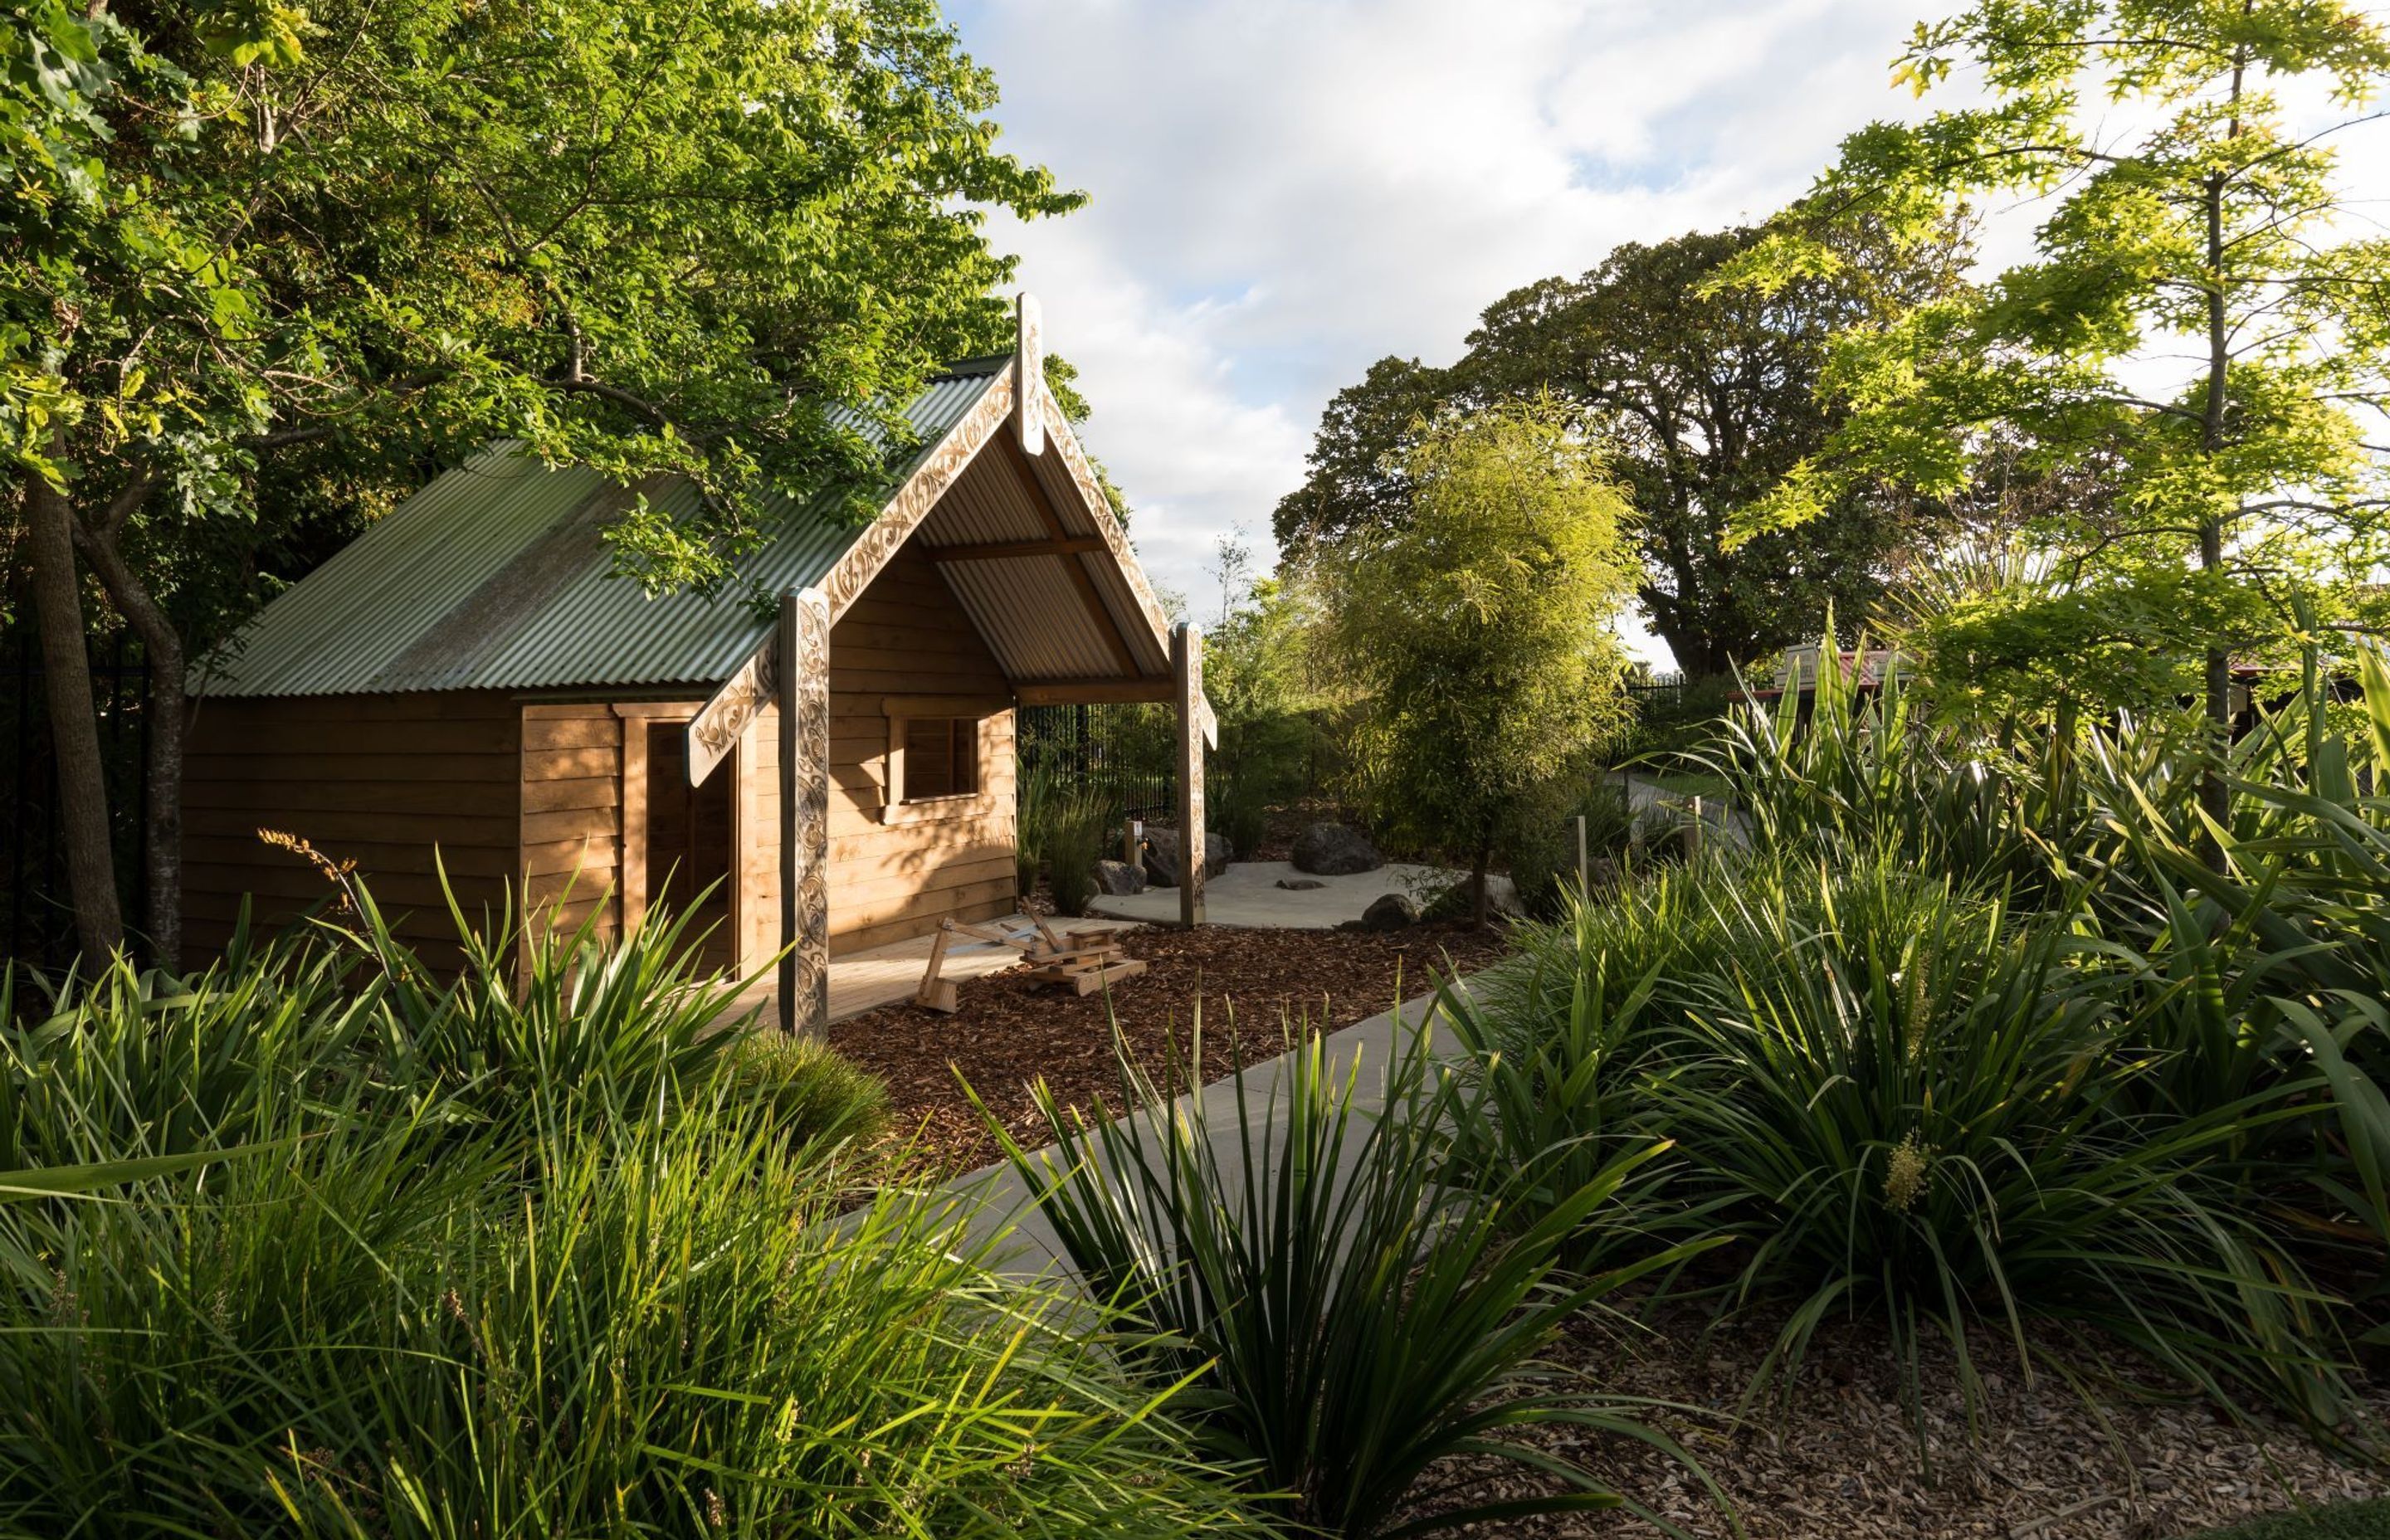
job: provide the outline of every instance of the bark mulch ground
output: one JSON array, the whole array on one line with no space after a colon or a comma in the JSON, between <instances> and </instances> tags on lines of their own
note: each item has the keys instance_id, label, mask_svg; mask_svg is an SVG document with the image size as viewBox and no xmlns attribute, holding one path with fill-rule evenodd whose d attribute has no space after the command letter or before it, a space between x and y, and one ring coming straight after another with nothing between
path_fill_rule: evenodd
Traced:
<instances>
[{"instance_id":1,"label":"bark mulch ground","mask_svg":"<svg viewBox=\"0 0 2390 1540\"><path fill-rule=\"evenodd\" d=\"M1650 1416L1684 1444L1723 1490L1750 1540L2178 1540L2260 1513L2390 1493L2390 1472L2333 1458L2294 1426L2268 1417L2241 1424L2145 1373L2123 1347L2091 1350L2053 1336L2039 1343L2058 1364L2095 1379L2085 1395L2045 1364L2027 1383L2011 1345L1985 1338L1972 1347L1987 1389L1977 1433L1971 1437L1951 1351L1935 1343L1922 1354L1924 1445L1901 1392L1902 1368L1885 1332L1876 1321L1840 1322L1822 1329L1788 1399L1773 1392L1738 1419L1736 1413L1780 1322L1728 1323L1703 1340L1706 1317L1689 1308L1646 1334L1594 1315L1581 1316L1553 1358L1583 1373L1589 1387L1701 1408ZM1695 1477L1640 1444L1555 1430L1536 1432L1532 1441L1575 1459L1692 1535L1723 1539L1735 1532ZM1657 1536L1654 1527L1615 1510L1471 1530L1507 1537ZM1496 1490L1547 1490L1535 1479L1484 1466ZM2388 1395L2371 1405L2377 1420L2390 1408Z\"/></svg>"},{"instance_id":2,"label":"bark mulch ground","mask_svg":"<svg viewBox=\"0 0 2390 1540\"><path fill-rule=\"evenodd\" d=\"M932 1178L973 1170L1000 1159L1001 1149L962 1092L957 1070L1013 1135L1033 1149L1047 1143L1027 1087L1042 1076L1063 1105L1120 1104L1111 1022L1141 1061L1161 1074L1175 1040L1183 1051L1200 998L1205 1082L1232 1073L1240 1054L1250 1062L1281 1052L1291 1031L1334 1031L1432 991L1448 974L1474 972L1500 955L1507 944L1500 931L1425 924L1389 934L1210 927L1191 932L1149 927L1121 933L1128 954L1150 963L1144 976L1084 999L1009 971L961 983L958 1011L949 1017L906 1004L884 1007L831 1026L830 1041L840 1052L887 1082L900 1134L919 1133L918 1174Z\"/></svg>"}]
</instances>

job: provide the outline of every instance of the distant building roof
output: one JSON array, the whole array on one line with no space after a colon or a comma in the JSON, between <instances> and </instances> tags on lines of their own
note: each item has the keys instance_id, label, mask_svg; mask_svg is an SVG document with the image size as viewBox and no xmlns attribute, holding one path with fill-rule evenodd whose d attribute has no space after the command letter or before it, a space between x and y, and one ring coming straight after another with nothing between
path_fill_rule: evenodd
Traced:
<instances>
[{"instance_id":1,"label":"distant building roof","mask_svg":"<svg viewBox=\"0 0 2390 1540\"><path fill-rule=\"evenodd\" d=\"M772 627L734 593L712 600L684 592L649 598L636 583L617 576L601 531L636 495L582 467L547 468L511 443L495 444L431 481L269 606L240 633L225 657L194 680L194 692L215 697L711 683L734 672ZM772 595L817 584L869 526L846 516L846 487L826 486L801 499L772 497L762 511L763 543L738 561L741 575ZM1011 359L1005 355L961 364L932 380L904 410L921 447L893 479L900 486L1007 371ZM683 517L697 512L697 489L677 478L644 487L649 504Z\"/></svg>"}]
</instances>

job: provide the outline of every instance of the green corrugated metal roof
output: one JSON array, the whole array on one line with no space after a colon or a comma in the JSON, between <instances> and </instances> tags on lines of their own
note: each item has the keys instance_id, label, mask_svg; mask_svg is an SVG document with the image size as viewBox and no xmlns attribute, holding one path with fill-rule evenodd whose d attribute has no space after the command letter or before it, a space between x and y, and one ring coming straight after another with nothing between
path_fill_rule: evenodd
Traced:
<instances>
[{"instance_id":1,"label":"green corrugated metal roof","mask_svg":"<svg viewBox=\"0 0 2390 1540\"><path fill-rule=\"evenodd\" d=\"M710 683L728 676L770 630L735 593L712 600L684 593L649 598L636 583L612 576L611 554L598 534L616 491L585 468L547 468L510 443L495 445L435 480L267 606L194 686L195 693L222 697ZM863 531L843 518L844 491L828 486L803 499L774 499L764 511L765 542L739 562L740 574L773 594L817 584ZM1010 360L972 360L932 381L905 409L922 448L898 474L899 483L962 418ZM680 515L695 511L696 490L685 481L649 494L650 503Z\"/></svg>"}]
</instances>

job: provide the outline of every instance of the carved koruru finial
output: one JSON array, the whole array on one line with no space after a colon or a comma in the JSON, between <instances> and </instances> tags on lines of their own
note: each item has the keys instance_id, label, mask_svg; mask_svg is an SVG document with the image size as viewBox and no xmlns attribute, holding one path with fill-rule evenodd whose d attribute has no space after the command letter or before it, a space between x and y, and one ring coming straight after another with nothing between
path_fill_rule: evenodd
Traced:
<instances>
[{"instance_id":1,"label":"carved koruru finial","mask_svg":"<svg viewBox=\"0 0 2390 1540\"><path fill-rule=\"evenodd\" d=\"M1021 448L1033 457L1043 453L1045 443L1043 403L1043 351L1040 311L1035 296L1022 290L1017 297L1017 340L1014 356L1014 420Z\"/></svg>"}]
</instances>

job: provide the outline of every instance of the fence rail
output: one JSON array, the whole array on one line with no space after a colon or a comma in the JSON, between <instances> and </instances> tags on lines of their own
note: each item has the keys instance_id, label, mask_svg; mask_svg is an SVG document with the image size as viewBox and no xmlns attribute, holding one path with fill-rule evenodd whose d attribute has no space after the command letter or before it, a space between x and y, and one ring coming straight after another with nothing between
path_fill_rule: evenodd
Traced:
<instances>
[{"instance_id":1,"label":"fence rail","mask_svg":"<svg viewBox=\"0 0 2390 1540\"><path fill-rule=\"evenodd\" d=\"M1022 776L1041 774L1100 795L1131 817L1167 820L1176 803L1176 720L1167 707L1146 704L1025 706L1016 712L1016 742Z\"/></svg>"}]
</instances>

